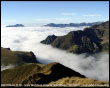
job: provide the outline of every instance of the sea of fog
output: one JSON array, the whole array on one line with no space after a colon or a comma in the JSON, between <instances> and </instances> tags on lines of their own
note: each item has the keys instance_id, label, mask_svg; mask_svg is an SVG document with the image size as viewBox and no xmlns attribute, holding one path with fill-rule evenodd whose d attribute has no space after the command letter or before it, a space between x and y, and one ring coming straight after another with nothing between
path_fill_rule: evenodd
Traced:
<instances>
[{"instance_id":1,"label":"sea of fog","mask_svg":"<svg viewBox=\"0 0 110 88\"><path fill-rule=\"evenodd\" d=\"M79 72L87 77L92 78L97 80L101 80L108 81L109 79L109 54L107 53L101 53L95 54L91 56L86 57L86 54L81 54L79 55L70 53L66 51L57 49L49 45L41 44L40 41L45 39L48 35L54 35L52 34L59 36L65 35L71 31L79 30L83 30L84 27L74 28L76 27L69 27L63 28L51 27L37 26L31 27L33 26L27 27L8 27L2 26L1 29L1 46L5 48L11 48L11 50L16 51L33 51L36 56L38 61L42 63L47 64L53 62L58 62L78 72ZM10 66L8 68L12 67L14 66ZM5 69L7 68L2 68Z\"/></svg>"}]
</instances>

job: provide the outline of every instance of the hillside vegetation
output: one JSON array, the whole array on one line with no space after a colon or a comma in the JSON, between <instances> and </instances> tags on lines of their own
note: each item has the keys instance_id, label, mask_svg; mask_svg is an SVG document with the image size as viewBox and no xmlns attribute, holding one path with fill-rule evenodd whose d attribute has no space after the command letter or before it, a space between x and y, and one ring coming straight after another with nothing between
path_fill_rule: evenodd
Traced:
<instances>
[{"instance_id":1,"label":"hillside vegetation","mask_svg":"<svg viewBox=\"0 0 110 88\"><path fill-rule=\"evenodd\" d=\"M55 36L54 34L55 38L53 38L53 35L46 38L45 40L41 41L41 43L46 44L50 44L54 47L69 51L69 52L78 53L76 54L86 53L90 53L105 52L109 52L109 21L105 22L101 24L95 25L91 27L86 28L82 31L83 30L73 31L69 32L67 35L61 36Z\"/></svg>"},{"instance_id":2,"label":"hillside vegetation","mask_svg":"<svg viewBox=\"0 0 110 88\"><path fill-rule=\"evenodd\" d=\"M37 63L37 60L35 59L37 59L33 53L34 52L28 52L16 51L12 51L8 48L2 48L1 46L1 66L5 66L12 65L16 66L21 65L25 63Z\"/></svg>"},{"instance_id":3,"label":"hillside vegetation","mask_svg":"<svg viewBox=\"0 0 110 88\"><path fill-rule=\"evenodd\" d=\"M26 86L24 85L28 84L32 85L30 84L57 84L59 87L59 83L60 85L65 84L67 87L70 83L72 85L73 83L73 85L77 84L81 86L82 85L95 84L99 84L99 85L103 84L104 86L104 84L108 85L109 83L110 82L99 81L87 78L79 73L64 66L58 63L54 62L55 63L46 64L48 65L40 64L25 64L22 66L18 66L18 67L5 70L4 69L1 73L1 83L4 84L22 84L22 86Z\"/></svg>"}]
</instances>

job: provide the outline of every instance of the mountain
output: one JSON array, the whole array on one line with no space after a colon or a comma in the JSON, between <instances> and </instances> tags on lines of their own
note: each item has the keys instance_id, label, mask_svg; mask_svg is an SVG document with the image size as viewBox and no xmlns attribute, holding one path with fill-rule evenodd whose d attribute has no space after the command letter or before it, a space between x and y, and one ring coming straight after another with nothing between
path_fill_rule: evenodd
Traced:
<instances>
[{"instance_id":1,"label":"mountain","mask_svg":"<svg viewBox=\"0 0 110 88\"><path fill-rule=\"evenodd\" d=\"M101 22L95 22L91 23L75 23L63 24L59 24L51 23L43 26L56 27L73 27L86 26L91 26L103 23Z\"/></svg>"},{"instance_id":2,"label":"mountain","mask_svg":"<svg viewBox=\"0 0 110 88\"><path fill-rule=\"evenodd\" d=\"M40 64L25 64L22 66L20 66L18 67L5 70L4 69L1 73L2 78L0 79L3 81L1 81L4 85L4 83L6 84L10 83L11 84L16 83L29 84L27 83L32 84L46 84L52 81L55 81L61 78L66 77L73 77L71 76L84 78L86 77L77 72L72 70L71 69L64 66L58 63L54 62L55 63L46 64L48 65Z\"/></svg>"},{"instance_id":3,"label":"mountain","mask_svg":"<svg viewBox=\"0 0 110 88\"><path fill-rule=\"evenodd\" d=\"M44 40L40 42L44 44L50 44L54 47L69 51L69 52L78 53L76 54L87 53L94 53L106 51L109 52L109 21L105 22L104 22L100 24L85 28L84 30L72 31L67 34L68 35L60 36L55 36L54 34L55 38L53 38L53 34L51 37L51 35Z\"/></svg>"},{"instance_id":4,"label":"mountain","mask_svg":"<svg viewBox=\"0 0 110 88\"><path fill-rule=\"evenodd\" d=\"M44 86L48 84L51 85L57 84L58 85L59 83L68 86L71 82L71 85L73 85L77 84L79 86L95 84L102 85L109 85L109 82L107 81L99 81L88 78L87 78L83 75L63 65L59 63L55 62L48 64L43 64L36 62L36 59L33 53L31 52L12 51L11 52L10 48L1 48L1 64L5 65L14 64L19 64L15 67L6 69L1 71L1 86L3 86L7 84L12 84L13 86L17 84L20 84L20 86L24 86L29 85L29 86L35 84L35 85L40 84L44 84Z\"/></svg>"},{"instance_id":5,"label":"mountain","mask_svg":"<svg viewBox=\"0 0 110 88\"><path fill-rule=\"evenodd\" d=\"M25 63L37 63L37 60L35 59L37 59L33 53L34 52L29 52L15 51L11 51L10 48L2 48L1 46L1 66L15 65L13 66L23 65Z\"/></svg>"},{"instance_id":6,"label":"mountain","mask_svg":"<svg viewBox=\"0 0 110 88\"><path fill-rule=\"evenodd\" d=\"M110 83L106 81L99 81L87 78L79 73L64 66L59 63L55 62L53 63L51 63L46 65L42 64L37 64L39 63L35 64L36 63L32 64L25 64L25 65L14 68L9 69L5 70L4 69L1 73L1 84L22 84L22 86L25 86L27 84L31 84L29 85L34 84L57 84L61 83L62 84L67 84L65 85L69 84L69 80L71 84L82 84L80 85L87 84L106 84L106 85Z\"/></svg>"},{"instance_id":7,"label":"mountain","mask_svg":"<svg viewBox=\"0 0 110 88\"><path fill-rule=\"evenodd\" d=\"M24 27L24 25L22 24L16 24L14 25L9 25L5 27Z\"/></svg>"}]
</instances>

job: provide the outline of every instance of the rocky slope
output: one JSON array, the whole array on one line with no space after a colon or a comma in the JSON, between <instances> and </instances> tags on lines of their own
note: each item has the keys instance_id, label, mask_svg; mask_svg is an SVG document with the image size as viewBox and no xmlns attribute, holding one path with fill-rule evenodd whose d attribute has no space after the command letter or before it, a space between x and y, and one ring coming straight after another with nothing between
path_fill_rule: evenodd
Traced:
<instances>
[{"instance_id":1,"label":"rocky slope","mask_svg":"<svg viewBox=\"0 0 110 88\"><path fill-rule=\"evenodd\" d=\"M41 43L46 44L50 44L58 37L54 35L49 35L51 36L48 36L45 40L41 41Z\"/></svg>"},{"instance_id":2,"label":"rocky slope","mask_svg":"<svg viewBox=\"0 0 110 88\"><path fill-rule=\"evenodd\" d=\"M12 51L8 48L2 48L1 46L1 66L5 66L12 65L16 66L21 65L25 63L37 63L37 61L35 55L34 56L33 52L28 52L16 51Z\"/></svg>"},{"instance_id":3,"label":"rocky slope","mask_svg":"<svg viewBox=\"0 0 110 88\"><path fill-rule=\"evenodd\" d=\"M81 30L69 32L67 35L61 36L55 36L54 34L55 38L52 37L54 36L50 36L45 39L46 40L41 41L41 43L46 44L50 44L54 47L62 49L67 50L70 52L77 53L77 54L86 53L95 53L105 51L109 52L109 21L105 22L101 24L95 25L91 27L85 28L83 31Z\"/></svg>"}]
</instances>

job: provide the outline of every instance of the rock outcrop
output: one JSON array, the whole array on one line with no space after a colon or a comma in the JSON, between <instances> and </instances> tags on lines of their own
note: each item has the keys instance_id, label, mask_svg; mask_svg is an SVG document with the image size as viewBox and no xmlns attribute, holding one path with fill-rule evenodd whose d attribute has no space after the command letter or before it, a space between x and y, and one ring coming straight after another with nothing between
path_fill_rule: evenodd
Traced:
<instances>
[{"instance_id":1,"label":"rock outcrop","mask_svg":"<svg viewBox=\"0 0 110 88\"><path fill-rule=\"evenodd\" d=\"M45 40L41 41L41 43L48 44L50 44L58 37L54 35L49 35L51 36L48 36Z\"/></svg>"}]
</instances>

